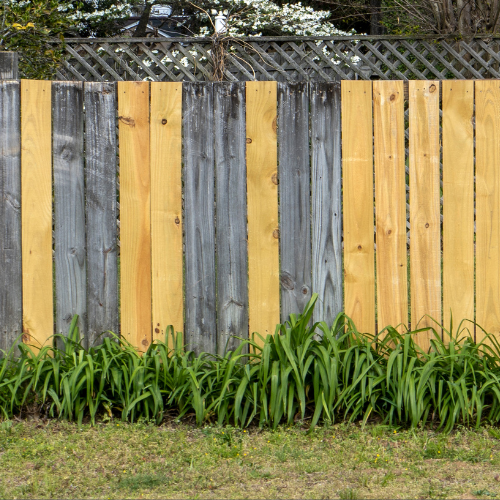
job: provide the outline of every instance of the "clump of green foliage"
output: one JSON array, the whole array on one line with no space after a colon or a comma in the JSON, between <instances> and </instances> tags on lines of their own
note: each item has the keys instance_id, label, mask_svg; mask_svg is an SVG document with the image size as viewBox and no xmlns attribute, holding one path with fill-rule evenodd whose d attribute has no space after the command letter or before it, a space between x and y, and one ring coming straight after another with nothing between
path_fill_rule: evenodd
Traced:
<instances>
[{"instance_id":1,"label":"clump of green foliage","mask_svg":"<svg viewBox=\"0 0 500 500\"><path fill-rule=\"evenodd\" d=\"M434 328L429 352L423 352L414 341L414 335L422 330L400 334L394 327L388 327L377 337L361 335L347 315L339 314L333 325L310 322L317 296L313 296L301 315L292 315L287 323L278 325L273 336L243 340L238 348L221 356L202 354L198 356L182 347L181 335L172 335L175 347L171 350L166 343L156 342L144 353L138 353L135 348L122 339L105 338L102 344L87 350L82 347L75 317L68 336L57 335L55 344L61 348L45 346L38 351L27 345L19 344L20 355L15 358L15 347L0 360L0 412L5 419L35 406L50 417L82 421L87 415L93 424L100 415L120 416L123 421L134 421L140 418L161 422L166 412L175 412L179 419L194 413L198 425L207 422L245 427L253 424L275 428L281 423L308 422L312 429L319 422L367 420L376 415L386 424L413 427L431 422L448 433L456 424L479 426L483 422L494 424L500 422L500 346L494 337L486 336L487 343L476 344L461 323L455 334L445 329L445 341Z\"/></svg>"}]
</instances>

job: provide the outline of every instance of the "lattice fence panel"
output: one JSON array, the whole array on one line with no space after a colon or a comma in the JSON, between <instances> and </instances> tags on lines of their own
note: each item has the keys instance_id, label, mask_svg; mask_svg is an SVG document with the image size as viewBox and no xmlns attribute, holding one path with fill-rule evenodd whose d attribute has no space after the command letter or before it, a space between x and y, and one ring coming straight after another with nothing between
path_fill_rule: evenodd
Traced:
<instances>
[{"instance_id":1,"label":"lattice fence panel","mask_svg":"<svg viewBox=\"0 0 500 500\"><path fill-rule=\"evenodd\" d=\"M257 37L225 40L226 56L223 70L224 80L231 81L266 80L291 81L327 81L337 79L469 79L500 78L500 39L480 37L465 41L446 38L437 39L429 37L413 38L377 37L358 36L358 38L346 37L315 38L311 37ZM114 39L67 39L66 44L66 58L56 74L58 79L89 81L142 80L161 81L214 81L213 40L209 38L118 38Z\"/></svg>"}]
</instances>

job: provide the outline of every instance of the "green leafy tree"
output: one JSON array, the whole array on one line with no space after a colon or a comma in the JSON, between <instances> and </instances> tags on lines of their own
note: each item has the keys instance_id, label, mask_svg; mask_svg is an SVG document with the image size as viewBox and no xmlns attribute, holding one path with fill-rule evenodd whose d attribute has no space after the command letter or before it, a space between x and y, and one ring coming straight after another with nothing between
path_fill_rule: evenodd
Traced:
<instances>
[{"instance_id":1,"label":"green leafy tree","mask_svg":"<svg viewBox=\"0 0 500 500\"><path fill-rule=\"evenodd\" d=\"M26 78L34 78L45 79L53 77L62 56L63 44L57 45L48 42L55 38L64 39L64 35L70 33L76 29L75 22L71 17L72 13L68 2L57 0L33 0L27 1L3 0L0 6L1 11L0 50L20 52L19 68L21 75Z\"/></svg>"}]
</instances>

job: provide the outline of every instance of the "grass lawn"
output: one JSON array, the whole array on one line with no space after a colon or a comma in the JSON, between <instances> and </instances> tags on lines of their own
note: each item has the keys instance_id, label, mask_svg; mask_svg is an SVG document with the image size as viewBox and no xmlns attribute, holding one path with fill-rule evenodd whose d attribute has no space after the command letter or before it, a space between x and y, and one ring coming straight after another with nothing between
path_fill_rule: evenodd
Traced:
<instances>
[{"instance_id":1,"label":"grass lawn","mask_svg":"<svg viewBox=\"0 0 500 500\"><path fill-rule=\"evenodd\" d=\"M159 427L146 424L101 423L95 427L51 421L0 423L0 498L309 498L338 498L345 499L368 498L500 498L500 431L492 428L475 431L461 429L448 436L428 430L410 431L371 425L363 429L358 425L340 425L318 428L310 435L299 428L280 428L276 431L211 427L197 428L182 424L166 424Z\"/></svg>"}]
</instances>

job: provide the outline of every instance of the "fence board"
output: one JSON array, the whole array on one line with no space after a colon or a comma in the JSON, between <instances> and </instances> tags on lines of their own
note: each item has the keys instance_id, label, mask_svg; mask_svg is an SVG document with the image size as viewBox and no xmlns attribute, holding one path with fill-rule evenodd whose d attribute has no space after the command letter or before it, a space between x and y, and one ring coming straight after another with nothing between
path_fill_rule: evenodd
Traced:
<instances>
[{"instance_id":1,"label":"fence board","mask_svg":"<svg viewBox=\"0 0 500 500\"><path fill-rule=\"evenodd\" d=\"M500 331L500 304L498 300L500 293L500 261L498 257L500 246L500 177L498 173L498 166L500 162L500 143L498 139L500 132L500 86L498 81L482 81L475 83L476 109L476 321L486 332L498 335ZM483 341L484 335L480 329L476 329L476 341Z\"/></svg>"},{"instance_id":2,"label":"fence board","mask_svg":"<svg viewBox=\"0 0 500 500\"><path fill-rule=\"evenodd\" d=\"M218 84L214 86L214 114L216 118L214 127L215 141L216 194L217 206L216 228L217 242L217 344L219 354L223 354L225 348L234 349L240 342L232 336L248 338L248 274L246 181L245 146L246 141L245 128L245 83Z\"/></svg>"},{"instance_id":3,"label":"fence board","mask_svg":"<svg viewBox=\"0 0 500 500\"><path fill-rule=\"evenodd\" d=\"M117 187L116 177L117 173L116 158L116 83L85 83L84 88L85 110L86 214L87 221L86 232L87 256L87 306L88 310L87 327L88 346L92 346L98 341L102 333L108 331L119 333L118 288L117 243L117 203L116 199Z\"/></svg>"},{"instance_id":4,"label":"fence board","mask_svg":"<svg viewBox=\"0 0 500 500\"><path fill-rule=\"evenodd\" d=\"M263 336L274 333L275 326L280 320L279 249L277 174L277 123L276 119L277 95L276 82L246 82L247 172L248 222L249 295L249 333L257 332Z\"/></svg>"},{"instance_id":5,"label":"fence board","mask_svg":"<svg viewBox=\"0 0 500 500\"><path fill-rule=\"evenodd\" d=\"M120 232L121 252L120 256L121 278L121 332L124 337L142 350L146 350L152 340L151 293L151 251L150 228L150 159L149 150L150 146L149 133L149 82L118 82L119 141L120 153Z\"/></svg>"},{"instance_id":6,"label":"fence board","mask_svg":"<svg viewBox=\"0 0 500 500\"><path fill-rule=\"evenodd\" d=\"M7 350L16 343L16 339L22 333L22 285L21 262L21 155L20 132L20 95L19 82L0 82L0 159L0 307L0 350Z\"/></svg>"},{"instance_id":7,"label":"fence board","mask_svg":"<svg viewBox=\"0 0 500 500\"><path fill-rule=\"evenodd\" d=\"M474 320L474 146L473 129L474 85L472 81L444 81L442 90L443 102L442 134L443 160L443 323L448 328L451 316L456 324L464 318Z\"/></svg>"},{"instance_id":8,"label":"fence board","mask_svg":"<svg viewBox=\"0 0 500 500\"><path fill-rule=\"evenodd\" d=\"M411 233L410 256L411 291L411 316L412 328L430 326L437 325L425 315L429 315L437 321L441 322L441 270L440 239L440 155L439 132L439 81L409 81L409 131L410 153L410 211ZM417 335L416 341L424 350L428 349L432 332L424 332Z\"/></svg>"},{"instance_id":9,"label":"fence board","mask_svg":"<svg viewBox=\"0 0 500 500\"><path fill-rule=\"evenodd\" d=\"M360 332L375 333L375 287L374 264L373 167L372 121L372 89L371 82L355 81L342 81L342 119L343 188L344 248L345 312L354 322Z\"/></svg>"},{"instance_id":10,"label":"fence board","mask_svg":"<svg viewBox=\"0 0 500 500\"><path fill-rule=\"evenodd\" d=\"M186 282L185 315L185 336L188 347L196 352L217 352L215 262L214 188L214 161L213 88L212 84L189 84L184 84L183 101L184 154L185 246L185 278Z\"/></svg>"},{"instance_id":11,"label":"fence board","mask_svg":"<svg viewBox=\"0 0 500 500\"><path fill-rule=\"evenodd\" d=\"M313 321L324 321L331 325L338 313L343 311L342 226L341 188L342 184L341 161L341 124L340 83L310 83L311 111L311 137L312 185L312 281L313 291L318 293L319 299L313 314Z\"/></svg>"},{"instance_id":12,"label":"fence board","mask_svg":"<svg viewBox=\"0 0 500 500\"><path fill-rule=\"evenodd\" d=\"M387 326L408 325L407 253L406 244L406 208L404 90L402 81L374 81L373 87L375 178L376 232L377 251L376 255L377 275L377 307L378 332ZM400 331L405 331L401 326Z\"/></svg>"},{"instance_id":13,"label":"fence board","mask_svg":"<svg viewBox=\"0 0 500 500\"><path fill-rule=\"evenodd\" d=\"M152 271L152 294L153 338L165 341L166 327L173 324L175 332L182 332L184 328L183 303L183 250L182 227L182 83L151 83L151 86L151 217Z\"/></svg>"},{"instance_id":14,"label":"fence board","mask_svg":"<svg viewBox=\"0 0 500 500\"><path fill-rule=\"evenodd\" d=\"M79 314L78 325L82 336L86 336L87 303L86 296L87 281L86 268L84 187L83 94L83 84L78 82L52 82L53 111L53 134L52 139L54 190L55 236L56 324L56 333L67 334L74 314Z\"/></svg>"},{"instance_id":15,"label":"fence board","mask_svg":"<svg viewBox=\"0 0 500 500\"><path fill-rule=\"evenodd\" d=\"M23 320L23 342L42 346L53 333L54 326L53 319L52 244L52 172L51 149L51 82L21 80L21 168L22 258Z\"/></svg>"},{"instance_id":16,"label":"fence board","mask_svg":"<svg viewBox=\"0 0 500 500\"><path fill-rule=\"evenodd\" d=\"M309 95L307 83L298 83L292 84L278 83L278 121L279 170L280 255L281 311L281 321L286 322L292 313L301 313L311 296L311 222L310 189L311 175L309 149Z\"/></svg>"}]
</instances>

